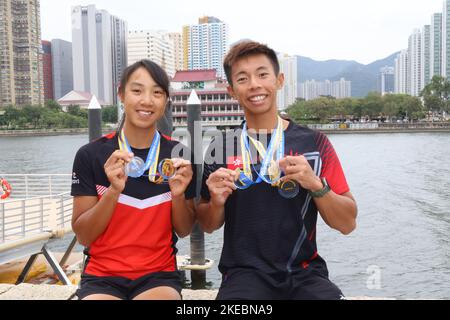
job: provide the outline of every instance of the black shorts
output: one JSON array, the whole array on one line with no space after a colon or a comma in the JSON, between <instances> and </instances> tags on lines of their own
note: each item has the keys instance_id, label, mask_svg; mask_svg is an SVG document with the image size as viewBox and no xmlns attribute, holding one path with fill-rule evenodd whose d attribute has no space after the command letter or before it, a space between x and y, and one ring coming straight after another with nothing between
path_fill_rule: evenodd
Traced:
<instances>
[{"instance_id":1,"label":"black shorts","mask_svg":"<svg viewBox=\"0 0 450 320\"><path fill-rule=\"evenodd\" d=\"M301 272L293 274L285 274L278 276L271 276L260 272L256 270L246 269L233 269L224 277L216 299L219 300L338 300L345 299L340 289L328 279L328 277L316 272Z\"/></svg>"},{"instance_id":2,"label":"black shorts","mask_svg":"<svg viewBox=\"0 0 450 320\"><path fill-rule=\"evenodd\" d=\"M181 272L176 271L174 272L162 272L149 274L135 280L131 280L123 277L100 277L86 274L82 274L79 288L76 293L77 297L81 300L91 295L98 294L104 294L113 296L125 300L131 300L142 293L154 288L161 287L170 287L176 290L181 296L182 284L182 280L183 278Z\"/></svg>"}]
</instances>

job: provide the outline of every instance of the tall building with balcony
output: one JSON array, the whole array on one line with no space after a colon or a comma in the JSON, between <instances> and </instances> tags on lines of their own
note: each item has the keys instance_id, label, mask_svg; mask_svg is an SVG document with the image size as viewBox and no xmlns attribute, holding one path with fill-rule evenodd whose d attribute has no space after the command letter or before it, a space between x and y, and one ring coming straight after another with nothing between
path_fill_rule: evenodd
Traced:
<instances>
[{"instance_id":1,"label":"tall building with balcony","mask_svg":"<svg viewBox=\"0 0 450 320\"><path fill-rule=\"evenodd\" d=\"M168 33L164 31L144 30L139 31L130 31L128 35L128 66L142 59L149 59L161 66L166 71L170 77L174 77L176 70L176 60L174 42L170 37Z\"/></svg>"},{"instance_id":2,"label":"tall building with balcony","mask_svg":"<svg viewBox=\"0 0 450 320\"><path fill-rule=\"evenodd\" d=\"M53 39L51 43L52 47L52 59L53 81L53 90L54 100L58 100L73 90L73 70L72 47L72 43L64 40L58 39Z\"/></svg>"},{"instance_id":3,"label":"tall building with balcony","mask_svg":"<svg viewBox=\"0 0 450 320\"><path fill-rule=\"evenodd\" d=\"M44 101L43 70L41 53L40 0L0 0L0 102L0 106L11 105L25 106L26 105L42 105Z\"/></svg>"},{"instance_id":4,"label":"tall building with balcony","mask_svg":"<svg viewBox=\"0 0 450 320\"><path fill-rule=\"evenodd\" d=\"M227 24L214 17L201 17L199 20L199 24L186 26L183 27L183 43L184 69L193 70L212 69L216 70L219 78L224 79L226 78L223 68L223 61L225 56L229 49L229 29Z\"/></svg>"},{"instance_id":5,"label":"tall building with balcony","mask_svg":"<svg viewBox=\"0 0 450 320\"><path fill-rule=\"evenodd\" d=\"M94 94L100 99L111 105L117 103L117 89L120 83L120 79L123 71L127 65L127 23L103 10L97 10L94 5L72 7L72 46L74 90Z\"/></svg>"}]
</instances>

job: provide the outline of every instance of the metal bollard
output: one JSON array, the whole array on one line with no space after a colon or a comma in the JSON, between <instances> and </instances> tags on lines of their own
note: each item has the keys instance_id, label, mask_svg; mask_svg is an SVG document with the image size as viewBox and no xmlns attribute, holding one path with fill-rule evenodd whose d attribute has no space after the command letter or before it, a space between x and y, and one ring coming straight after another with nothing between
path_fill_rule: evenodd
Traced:
<instances>
[{"instance_id":1,"label":"metal bollard","mask_svg":"<svg viewBox=\"0 0 450 320\"><path fill-rule=\"evenodd\" d=\"M196 168L197 179L196 184L196 194L198 199L200 195L202 176L203 149L202 144L201 106L201 103L194 89L187 102L187 109L188 129L190 136L190 148L194 156L193 162ZM190 238L191 250L191 264L196 265L205 265L205 248L204 233L198 224L195 224ZM201 289L205 287L206 283L206 271L202 270L191 270L192 289Z\"/></svg>"}]
</instances>

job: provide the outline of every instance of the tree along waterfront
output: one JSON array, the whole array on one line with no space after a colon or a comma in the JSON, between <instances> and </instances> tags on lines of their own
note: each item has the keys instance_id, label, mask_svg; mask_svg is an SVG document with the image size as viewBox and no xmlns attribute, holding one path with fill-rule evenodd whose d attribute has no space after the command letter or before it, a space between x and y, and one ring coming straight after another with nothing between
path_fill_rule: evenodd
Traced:
<instances>
[{"instance_id":1,"label":"tree along waterfront","mask_svg":"<svg viewBox=\"0 0 450 320\"><path fill-rule=\"evenodd\" d=\"M423 90L421 98L400 94L389 94L382 96L377 92L369 93L365 98L350 98L338 99L328 96L309 101L299 100L287 108L286 112L296 123L307 124L319 124L353 122L366 122L375 120L379 122L404 122L448 121L448 114L450 110L450 103L448 99L450 95L450 85L447 80L434 77L432 82ZM65 113L57 102L51 100L46 102L45 106L31 106L19 107L11 106L0 108L0 130L60 129L88 128L88 111L76 105L69 106ZM102 107L102 120L104 124L118 123L117 106Z\"/></svg>"},{"instance_id":2,"label":"tree along waterfront","mask_svg":"<svg viewBox=\"0 0 450 320\"><path fill-rule=\"evenodd\" d=\"M430 83L424 88L419 97L415 97L404 94L388 94L383 96L379 93L375 92L369 93L365 98L352 98L336 99L330 96L324 96L314 100L307 101L303 100L299 100L288 108L287 112L291 118L300 123L326 123L339 121L344 122L348 120L353 121L369 121L376 120L382 122L390 122L399 120L414 121L428 120L435 121L447 121L450 110L450 82L443 77L435 76Z\"/></svg>"},{"instance_id":3,"label":"tree along waterfront","mask_svg":"<svg viewBox=\"0 0 450 320\"><path fill-rule=\"evenodd\" d=\"M38 106L26 106L22 107L8 106L0 109L0 130L45 129L85 128L88 128L88 111L77 105L68 106L67 113L63 111L61 106L53 100L48 100L44 107ZM105 123L118 123L117 107L110 106L102 108L102 121Z\"/></svg>"}]
</instances>

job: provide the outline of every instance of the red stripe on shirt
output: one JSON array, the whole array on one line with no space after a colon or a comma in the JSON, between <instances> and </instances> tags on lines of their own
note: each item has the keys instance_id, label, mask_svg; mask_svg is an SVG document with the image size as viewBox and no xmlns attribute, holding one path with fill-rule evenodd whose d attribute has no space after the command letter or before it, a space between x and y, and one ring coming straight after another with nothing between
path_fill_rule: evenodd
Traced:
<instances>
[{"instance_id":1,"label":"red stripe on shirt","mask_svg":"<svg viewBox=\"0 0 450 320\"><path fill-rule=\"evenodd\" d=\"M174 253L173 229L171 219L172 202L166 202L142 210L118 203L105 232L93 243L89 249L90 258L85 273L97 276L119 276L134 280L150 273L159 272L170 272L176 270L176 257Z\"/></svg>"}]
</instances>

